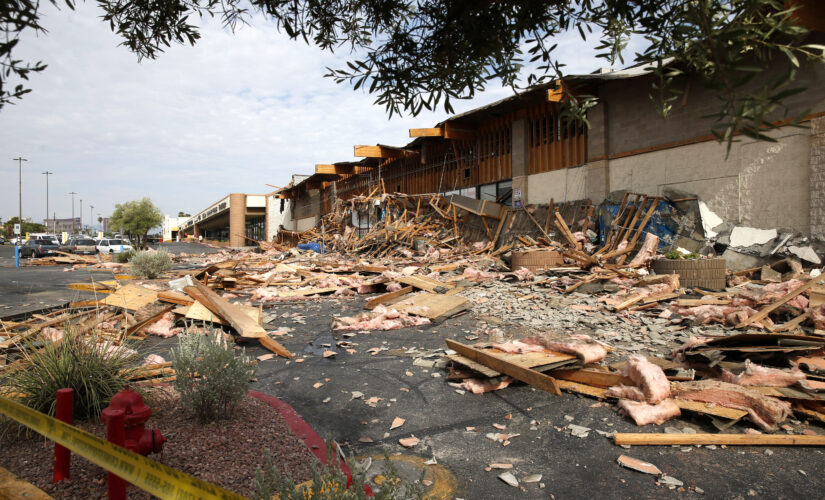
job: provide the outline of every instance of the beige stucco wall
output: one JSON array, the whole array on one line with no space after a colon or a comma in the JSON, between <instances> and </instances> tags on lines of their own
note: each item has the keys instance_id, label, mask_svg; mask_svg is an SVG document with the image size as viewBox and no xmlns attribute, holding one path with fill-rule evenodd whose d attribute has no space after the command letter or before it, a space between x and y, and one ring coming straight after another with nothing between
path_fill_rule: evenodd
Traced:
<instances>
[{"instance_id":1,"label":"beige stucco wall","mask_svg":"<svg viewBox=\"0 0 825 500\"><path fill-rule=\"evenodd\" d=\"M609 186L611 190L625 189L648 194L660 194L666 186L697 194L723 219L757 227L786 227L806 233L810 230L809 219L810 194L809 189L809 161L810 135L808 130L786 127L774 133L777 143L745 140L734 145L727 160L725 145L712 141L610 160L609 165Z\"/></svg>"},{"instance_id":2,"label":"beige stucco wall","mask_svg":"<svg viewBox=\"0 0 825 500\"><path fill-rule=\"evenodd\" d=\"M295 222L296 227L296 231L301 232L308 230L312 228L317 224L318 220L318 216L312 216L310 217L306 217L301 219L297 219Z\"/></svg>"},{"instance_id":3,"label":"beige stucco wall","mask_svg":"<svg viewBox=\"0 0 825 500\"><path fill-rule=\"evenodd\" d=\"M584 167L575 167L536 174L528 175L527 204L548 204L552 198L556 204L567 201L578 200L586 198L585 191L586 176Z\"/></svg>"}]
</instances>

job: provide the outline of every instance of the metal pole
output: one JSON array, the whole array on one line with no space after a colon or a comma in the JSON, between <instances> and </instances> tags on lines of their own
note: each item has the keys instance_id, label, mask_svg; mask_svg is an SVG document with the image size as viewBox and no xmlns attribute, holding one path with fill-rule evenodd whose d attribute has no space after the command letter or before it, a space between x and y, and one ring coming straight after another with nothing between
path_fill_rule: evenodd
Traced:
<instances>
[{"instance_id":1,"label":"metal pole","mask_svg":"<svg viewBox=\"0 0 825 500\"><path fill-rule=\"evenodd\" d=\"M93 216L93 212L94 206L92 205L90 205L90 234L92 233L94 229L93 226L94 220Z\"/></svg>"},{"instance_id":2,"label":"metal pole","mask_svg":"<svg viewBox=\"0 0 825 500\"><path fill-rule=\"evenodd\" d=\"M123 447L125 444L125 435L124 410L112 410L105 422L106 426L106 440L114 444ZM126 500L126 481L113 473L108 472L108 498L111 500Z\"/></svg>"},{"instance_id":3,"label":"metal pole","mask_svg":"<svg viewBox=\"0 0 825 500\"><path fill-rule=\"evenodd\" d=\"M17 158L13 159L13 161L18 161L19 167L19 222L21 225L21 235L18 235L18 244L23 231L22 226L23 222L22 215L22 161L28 161L27 159L20 157Z\"/></svg>"},{"instance_id":4,"label":"metal pole","mask_svg":"<svg viewBox=\"0 0 825 500\"><path fill-rule=\"evenodd\" d=\"M72 220L71 218L72 226L72 233L73 235L75 231L75 227L74 208L74 196L78 193L74 192L71 192L68 194L72 195Z\"/></svg>"},{"instance_id":5,"label":"metal pole","mask_svg":"<svg viewBox=\"0 0 825 500\"><path fill-rule=\"evenodd\" d=\"M65 479L70 479L70 470L71 454L70 450L61 445L55 443L53 475L53 484ZM56 412L56 418L70 425L72 424L73 408L73 398L74 390L70 388L64 388L57 391Z\"/></svg>"},{"instance_id":6,"label":"metal pole","mask_svg":"<svg viewBox=\"0 0 825 500\"><path fill-rule=\"evenodd\" d=\"M79 230L81 234L83 232L82 215L82 199L80 199L79 202L79 216L80 220L79 223L80 227Z\"/></svg>"},{"instance_id":7,"label":"metal pole","mask_svg":"<svg viewBox=\"0 0 825 500\"><path fill-rule=\"evenodd\" d=\"M46 171L42 173L47 176L46 177L46 220L48 219L49 205L49 175L53 175L53 173L49 171Z\"/></svg>"}]
</instances>

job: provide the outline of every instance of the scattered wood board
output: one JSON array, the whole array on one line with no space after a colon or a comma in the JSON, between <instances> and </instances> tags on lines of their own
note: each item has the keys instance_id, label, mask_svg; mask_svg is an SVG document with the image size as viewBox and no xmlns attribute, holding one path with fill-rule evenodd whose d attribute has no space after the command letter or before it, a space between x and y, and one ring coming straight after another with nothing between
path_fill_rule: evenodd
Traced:
<instances>
[{"instance_id":1,"label":"scattered wood board","mask_svg":"<svg viewBox=\"0 0 825 500\"><path fill-rule=\"evenodd\" d=\"M769 446L825 446L825 436L765 434L714 434L706 433L688 434L616 433L613 438L616 445L680 445L684 446L701 445L746 445Z\"/></svg>"},{"instance_id":2,"label":"scattered wood board","mask_svg":"<svg viewBox=\"0 0 825 500\"><path fill-rule=\"evenodd\" d=\"M410 314L429 318L432 322L438 322L471 308L471 302L463 297L452 295L437 294L426 292L418 292L393 305L396 310Z\"/></svg>"},{"instance_id":3,"label":"scattered wood board","mask_svg":"<svg viewBox=\"0 0 825 500\"><path fill-rule=\"evenodd\" d=\"M434 293L437 293L435 289L443 288L448 289L457 286L453 283L448 283L421 276L406 276L398 279L397 281L406 285L412 286L419 289Z\"/></svg>"},{"instance_id":4,"label":"scattered wood board","mask_svg":"<svg viewBox=\"0 0 825 500\"><path fill-rule=\"evenodd\" d=\"M216 314L212 312L206 307L198 301L194 301L192 305L187 307L183 306L175 309L174 312L182 314L188 319L199 321L204 321L224 325L230 325L226 321ZM251 306L238 305L238 306L259 325L261 322L261 309Z\"/></svg>"},{"instance_id":5,"label":"scattered wood board","mask_svg":"<svg viewBox=\"0 0 825 500\"><path fill-rule=\"evenodd\" d=\"M445 339L448 346L460 354L495 370L528 384L556 395L561 395L559 386L554 378L534 370L514 364L487 350L478 349L449 339Z\"/></svg>"},{"instance_id":6,"label":"scattered wood board","mask_svg":"<svg viewBox=\"0 0 825 500\"><path fill-rule=\"evenodd\" d=\"M408 286L393 292L386 293L377 297L368 300L364 309L371 310L381 304L386 304L394 302L394 300L412 292L414 287Z\"/></svg>"},{"instance_id":7,"label":"scattered wood board","mask_svg":"<svg viewBox=\"0 0 825 500\"><path fill-rule=\"evenodd\" d=\"M133 312L148 304L155 302L157 299L157 292L137 285L130 284L122 287L105 298L102 302L104 304L125 309Z\"/></svg>"},{"instance_id":8,"label":"scattered wood board","mask_svg":"<svg viewBox=\"0 0 825 500\"><path fill-rule=\"evenodd\" d=\"M741 328L750 324L760 321L769 315L773 311L802 293L806 291L822 280L818 278L811 280L795 289L780 299L760 309L758 313L744 320L735 326L737 328Z\"/></svg>"}]
</instances>

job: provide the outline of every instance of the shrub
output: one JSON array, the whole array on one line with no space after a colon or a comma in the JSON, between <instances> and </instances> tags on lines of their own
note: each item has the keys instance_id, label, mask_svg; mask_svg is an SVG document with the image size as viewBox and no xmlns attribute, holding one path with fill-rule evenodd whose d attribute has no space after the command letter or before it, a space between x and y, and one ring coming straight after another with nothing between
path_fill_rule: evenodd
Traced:
<instances>
[{"instance_id":1,"label":"shrub","mask_svg":"<svg viewBox=\"0 0 825 500\"><path fill-rule=\"evenodd\" d=\"M161 276L172 268L172 259L166 251L160 251L142 251L135 253L131 260L131 265L132 273L142 278L153 279Z\"/></svg>"},{"instance_id":2,"label":"shrub","mask_svg":"<svg viewBox=\"0 0 825 500\"><path fill-rule=\"evenodd\" d=\"M312 474L311 484L296 485L289 475L283 476L274 465L269 452L267 450L265 469L258 467L256 471L254 500L268 500L275 497L281 500L304 500L310 498L314 500L364 500L368 498L364 488L366 477L366 470L353 470L351 487L347 489L347 476L341 469L338 457L334 454L331 441L327 442L327 463L319 469L315 464L311 464ZM424 494L423 475L418 481L411 483L402 481L394 464L385 452L385 465L382 472L384 478L379 489L372 498L376 500L399 500L422 499Z\"/></svg>"},{"instance_id":3,"label":"shrub","mask_svg":"<svg viewBox=\"0 0 825 500\"><path fill-rule=\"evenodd\" d=\"M57 390L63 388L74 388L74 417L79 420L99 418L100 413L116 393L128 385L129 376L139 367L138 354L124 343L118 346L108 341L102 342L94 335L89 336L78 333L75 325L66 324L62 341L49 343L39 351L32 341L23 355L24 367L7 374L0 380L0 386L11 393L22 394L19 402L44 413L54 415Z\"/></svg>"},{"instance_id":4,"label":"shrub","mask_svg":"<svg viewBox=\"0 0 825 500\"><path fill-rule=\"evenodd\" d=\"M175 387L180 394L183 408L203 423L229 418L231 412L248 392L250 383L256 372L256 366L243 350L239 356L235 355L233 345L225 339L223 330L211 328L205 335L187 333L179 336L179 346L171 351L172 364L176 374Z\"/></svg>"},{"instance_id":5,"label":"shrub","mask_svg":"<svg viewBox=\"0 0 825 500\"><path fill-rule=\"evenodd\" d=\"M135 254L136 253L132 250L128 251L122 252L114 254L114 260L118 263L125 264L132 260Z\"/></svg>"}]
</instances>

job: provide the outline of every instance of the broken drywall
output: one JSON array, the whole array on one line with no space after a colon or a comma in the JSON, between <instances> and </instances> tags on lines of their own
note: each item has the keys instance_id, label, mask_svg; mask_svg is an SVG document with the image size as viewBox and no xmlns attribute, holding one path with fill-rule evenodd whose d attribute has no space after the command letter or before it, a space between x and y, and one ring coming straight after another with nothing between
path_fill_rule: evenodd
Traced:
<instances>
[{"instance_id":1,"label":"broken drywall","mask_svg":"<svg viewBox=\"0 0 825 500\"><path fill-rule=\"evenodd\" d=\"M776 238L778 234L776 229L760 229L751 227L737 226L733 228L730 237L730 246L737 248L748 247L755 245L762 245Z\"/></svg>"}]
</instances>

